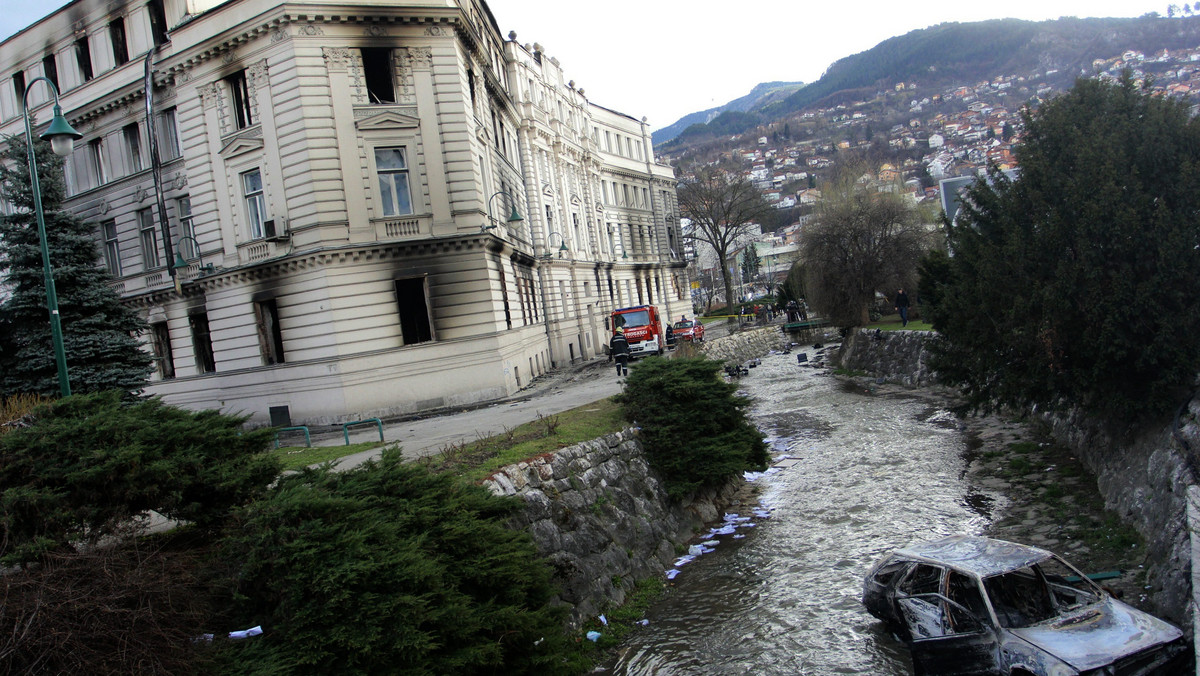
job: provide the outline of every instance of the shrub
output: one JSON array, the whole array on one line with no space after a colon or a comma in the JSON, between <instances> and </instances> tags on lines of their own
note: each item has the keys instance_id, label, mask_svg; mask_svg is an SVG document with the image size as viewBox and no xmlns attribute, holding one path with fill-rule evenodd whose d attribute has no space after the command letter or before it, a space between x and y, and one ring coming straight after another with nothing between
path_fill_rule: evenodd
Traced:
<instances>
[{"instance_id":1,"label":"shrub","mask_svg":"<svg viewBox=\"0 0 1200 676\"><path fill-rule=\"evenodd\" d=\"M235 562L234 624L264 626L264 635L253 641L225 643L218 656L228 674L488 673L557 673L564 669L560 651L564 643L561 608L548 605L554 593L548 568L538 557L527 533L509 530L504 523L520 502L493 496L484 488L404 462L399 450L385 449L381 458L344 473L325 465L283 477L270 497L243 509L232 523L223 551L224 560Z\"/></svg>"},{"instance_id":2,"label":"shrub","mask_svg":"<svg viewBox=\"0 0 1200 676\"><path fill-rule=\"evenodd\" d=\"M672 498L679 499L701 488L715 486L744 470L764 468L770 458L760 433L746 417L749 399L736 395L737 385L725 382L720 376L721 362L701 357L651 358L638 364L627 379L625 392L616 399L624 406L627 419L638 422L649 463L661 475Z\"/></svg>"},{"instance_id":3,"label":"shrub","mask_svg":"<svg viewBox=\"0 0 1200 676\"><path fill-rule=\"evenodd\" d=\"M111 392L70 397L33 409L34 425L0 437L0 563L7 565L30 562L55 549L67 550L74 541L96 542L103 536L116 533L130 518L152 509L169 518L191 521L205 528L223 520L231 507L245 503L261 494L279 472L279 461L265 453L271 435L268 430L242 431L244 419L209 411L194 413L171 407L155 399L131 403L122 401L121 392Z\"/></svg>"}]
</instances>

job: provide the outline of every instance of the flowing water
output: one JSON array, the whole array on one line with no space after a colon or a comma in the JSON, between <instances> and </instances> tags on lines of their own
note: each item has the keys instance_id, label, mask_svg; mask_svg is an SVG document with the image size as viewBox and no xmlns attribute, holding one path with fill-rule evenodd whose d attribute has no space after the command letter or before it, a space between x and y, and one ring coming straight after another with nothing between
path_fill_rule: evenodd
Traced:
<instances>
[{"instance_id":1,"label":"flowing water","mask_svg":"<svg viewBox=\"0 0 1200 676\"><path fill-rule=\"evenodd\" d=\"M905 395L878 395L798 364L795 355L770 355L741 382L754 401L752 416L772 445L780 468L760 477L762 510L743 509L734 534L714 534L712 550L681 566L666 597L647 612L648 625L633 632L608 670L620 674L911 674L907 651L860 604L862 581L870 566L888 550L908 543L958 533L980 534L988 522L990 506L1000 497L976 493L964 480L966 441L950 413L929 402Z\"/></svg>"}]
</instances>

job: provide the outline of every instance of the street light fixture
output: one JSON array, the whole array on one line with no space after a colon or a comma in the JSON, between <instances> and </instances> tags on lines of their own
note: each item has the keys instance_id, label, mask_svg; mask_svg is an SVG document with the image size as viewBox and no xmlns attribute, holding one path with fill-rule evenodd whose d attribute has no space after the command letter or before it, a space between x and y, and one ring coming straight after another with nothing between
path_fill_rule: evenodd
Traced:
<instances>
[{"instance_id":1,"label":"street light fixture","mask_svg":"<svg viewBox=\"0 0 1200 676\"><path fill-rule=\"evenodd\" d=\"M183 247L182 245L185 240L190 240L194 246L199 266L199 274L211 274L215 272L214 264L210 263L206 265L203 261L202 254L198 241L193 236L181 236L178 241L179 245L176 249L176 256L171 268L176 271L188 268L190 265L183 255Z\"/></svg>"},{"instance_id":2,"label":"street light fixture","mask_svg":"<svg viewBox=\"0 0 1200 676\"><path fill-rule=\"evenodd\" d=\"M552 231L547 237L547 244L546 251L542 256L543 259L549 259L553 257L553 255L550 251L550 247L552 246L552 238L557 235L560 239L560 246L558 249L558 253L560 257L564 252L568 252L569 250L565 243L565 239L562 234L556 231Z\"/></svg>"},{"instance_id":3,"label":"street light fixture","mask_svg":"<svg viewBox=\"0 0 1200 676\"><path fill-rule=\"evenodd\" d=\"M506 220L506 223L518 223L524 220L520 213L518 212L515 200L510 194L504 191L499 191L490 196L488 200L488 215L490 224L483 226L482 231L490 230L498 227L499 223L492 215L491 205L493 199L502 195L506 196L511 202L511 210L510 214Z\"/></svg>"},{"instance_id":4,"label":"street light fixture","mask_svg":"<svg viewBox=\"0 0 1200 676\"><path fill-rule=\"evenodd\" d=\"M71 154L74 142L83 136L66 121L58 101L59 93L54 83L48 77L40 76L33 79L26 87L22 97L22 106L27 147L27 160L41 251L49 317L61 396L66 397L71 396L57 297L49 254L44 214L40 191L32 132L31 112L28 103L28 95L34 84L43 80L50 89L54 100L52 121L39 138L48 140L54 153L62 158Z\"/></svg>"}]
</instances>

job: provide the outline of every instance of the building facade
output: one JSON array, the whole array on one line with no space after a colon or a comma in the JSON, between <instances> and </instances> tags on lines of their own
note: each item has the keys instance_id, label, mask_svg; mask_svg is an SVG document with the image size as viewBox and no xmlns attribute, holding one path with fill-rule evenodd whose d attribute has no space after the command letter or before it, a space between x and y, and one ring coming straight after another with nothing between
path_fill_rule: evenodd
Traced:
<instances>
[{"instance_id":1,"label":"building facade","mask_svg":"<svg viewBox=\"0 0 1200 676\"><path fill-rule=\"evenodd\" d=\"M470 403L510 395L550 368L602 355L608 311L632 304L656 304L668 316L691 310L672 171L654 160L646 123L591 103L541 49L502 36L487 4L477 0L329 3L264 0L139 0L123 3L78 0L0 44L0 134L21 133L24 84L43 75L57 82L64 113L84 137L67 160L68 208L95 223L98 248L124 299L142 312L151 327L144 339L158 366L148 390L175 405L248 414L255 423L327 424ZM30 109L40 122L49 120L49 90L39 83L30 89Z\"/></svg>"}]
</instances>

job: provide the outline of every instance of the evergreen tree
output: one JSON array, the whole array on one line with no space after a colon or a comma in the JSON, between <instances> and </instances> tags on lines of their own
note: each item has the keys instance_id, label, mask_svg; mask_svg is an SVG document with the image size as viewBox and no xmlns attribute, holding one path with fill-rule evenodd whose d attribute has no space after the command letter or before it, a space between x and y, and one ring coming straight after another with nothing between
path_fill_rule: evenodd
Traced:
<instances>
[{"instance_id":1,"label":"evergreen tree","mask_svg":"<svg viewBox=\"0 0 1200 676\"><path fill-rule=\"evenodd\" d=\"M62 159L53 153L48 142L37 139L35 147L49 250L61 319L68 371L73 394L115 389L131 392L142 388L150 370L150 358L136 338L146 325L131 309L123 305L111 285L112 277L98 265L93 225L61 209L65 194ZM55 396L59 391L46 299L41 252L27 164L27 145L22 134L5 138L7 147L0 159L0 192L16 209L13 215L0 216L0 275L11 294L0 307L0 396L26 392Z\"/></svg>"},{"instance_id":2,"label":"evergreen tree","mask_svg":"<svg viewBox=\"0 0 1200 676\"><path fill-rule=\"evenodd\" d=\"M758 280L761 268L761 259L757 253L757 248L752 241L745 249L742 260L742 276L744 281L753 285Z\"/></svg>"},{"instance_id":3,"label":"evergreen tree","mask_svg":"<svg viewBox=\"0 0 1200 676\"><path fill-rule=\"evenodd\" d=\"M931 321L946 340L934 364L945 380L962 387L974 405L985 409L993 404L1059 406L1077 406L1118 419L1173 410L1200 368L1200 221L1200 122L1189 117L1186 105L1138 90L1128 72L1119 83L1079 80L1072 91L1045 104L1035 115L1025 114L1026 140L1015 152L1022 172L1014 181L997 171L968 191L961 216L950 229L951 256L946 270L926 269L940 280Z\"/></svg>"}]
</instances>

